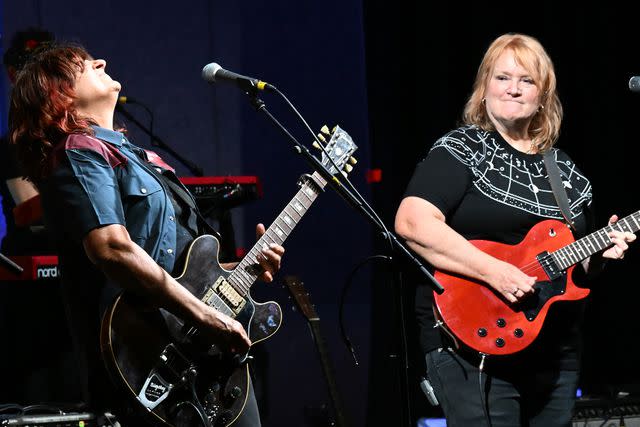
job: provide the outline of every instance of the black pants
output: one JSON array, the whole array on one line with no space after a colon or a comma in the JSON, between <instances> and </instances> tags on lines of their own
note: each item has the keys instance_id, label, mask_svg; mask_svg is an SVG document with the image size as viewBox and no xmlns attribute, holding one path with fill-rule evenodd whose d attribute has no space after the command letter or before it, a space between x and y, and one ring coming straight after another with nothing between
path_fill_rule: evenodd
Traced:
<instances>
[{"instance_id":1,"label":"black pants","mask_svg":"<svg viewBox=\"0 0 640 427\"><path fill-rule=\"evenodd\" d=\"M447 427L519 427L570 427L579 373L575 370L566 370L551 367L543 361L532 360L527 363L508 364L502 367L497 360L493 367L488 360L484 371L480 376L478 365L474 359L460 355L449 349L440 349L427 353L426 358L429 379L447 420Z\"/></svg>"}]
</instances>

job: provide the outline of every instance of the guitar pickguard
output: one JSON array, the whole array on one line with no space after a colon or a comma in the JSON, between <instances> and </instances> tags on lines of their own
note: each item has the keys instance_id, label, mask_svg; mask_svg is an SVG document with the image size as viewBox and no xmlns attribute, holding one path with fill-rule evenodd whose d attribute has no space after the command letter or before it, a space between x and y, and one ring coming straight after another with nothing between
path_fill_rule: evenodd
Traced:
<instances>
[{"instance_id":1,"label":"guitar pickguard","mask_svg":"<svg viewBox=\"0 0 640 427\"><path fill-rule=\"evenodd\" d=\"M526 298L519 304L517 306L524 314L528 321L534 321L544 306L552 297L564 294L567 282L567 276L564 272L554 279L549 281L539 281L534 284L535 294L531 295Z\"/></svg>"}]
</instances>

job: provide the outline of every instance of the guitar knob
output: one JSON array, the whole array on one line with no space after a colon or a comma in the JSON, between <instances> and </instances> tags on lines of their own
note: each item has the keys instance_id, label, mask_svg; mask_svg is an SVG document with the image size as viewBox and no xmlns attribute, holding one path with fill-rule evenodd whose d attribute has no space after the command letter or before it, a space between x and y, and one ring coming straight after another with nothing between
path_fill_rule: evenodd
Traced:
<instances>
[{"instance_id":1,"label":"guitar knob","mask_svg":"<svg viewBox=\"0 0 640 427\"><path fill-rule=\"evenodd\" d=\"M220 415L220 422L224 424L232 420L234 414L233 413L231 410L224 410Z\"/></svg>"},{"instance_id":2,"label":"guitar knob","mask_svg":"<svg viewBox=\"0 0 640 427\"><path fill-rule=\"evenodd\" d=\"M504 328L506 326L507 322L502 318L498 318L496 322L496 325L501 328Z\"/></svg>"},{"instance_id":3,"label":"guitar knob","mask_svg":"<svg viewBox=\"0 0 640 427\"><path fill-rule=\"evenodd\" d=\"M486 337L487 335L487 330L484 328L479 328L477 332L478 336L482 337Z\"/></svg>"},{"instance_id":4,"label":"guitar knob","mask_svg":"<svg viewBox=\"0 0 640 427\"><path fill-rule=\"evenodd\" d=\"M229 394L231 398L236 399L241 396L242 392L242 390L239 386L235 386L230 390Z\"/></svg>"},{"instance_id":5,"label":"guitar knob","mask_svg":"<svg viewBox=\"0 0 640 427\"><path fill-rule=\"evenodd\" d=\"M518 338L521 338L524 334L523 330L519 328L516 328L514 331L514 336Z\"/></svg>"},{"instance_id":6,"label":"guitar knob","mask_svg":"<svg viewBox=\"0 0 640 427\"><path fill-rule=\"evenodd\" d=\"M505 345L505 340L502 338L497 338L495 341L496 346L501 348L502 347Z\"/></svg>"}]
</instances>

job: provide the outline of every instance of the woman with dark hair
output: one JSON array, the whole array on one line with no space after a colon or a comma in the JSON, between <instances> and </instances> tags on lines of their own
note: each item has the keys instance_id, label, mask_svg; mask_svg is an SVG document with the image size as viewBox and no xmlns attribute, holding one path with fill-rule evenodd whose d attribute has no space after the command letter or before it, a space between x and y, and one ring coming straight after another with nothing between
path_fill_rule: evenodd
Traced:
<instances>
[{"instance_id":1,"label":"woman with dark hair","mask_svg":"<svg viewBox=\"0 0 640 427\"><path fill-rule=\"evenodd\" d=\"M240 323L201 301L172 277L183 262L182 254L194 238L208 230L195 209L176 187L180 185L173 172L149 161L145 151L131 144L123 134L113 129L113 116L121 85L106 73L106 61L92 58L83 47L70 45L53 46L34 57L18 74L10 105L11 141L16 145L27 175L41 193L46 225L57 241L62 281L72 328L80 357L81 376L85 382L85 397L94 410L117 410L123 403L114 402L115 390L106 381L99 346L100 319L105 309L123 289L167 310L200 330L208 340L228 352L240 354L247 352L251 343ZM271 281L279 266L284 249L279 245L264 247L259 261L263 280ZM260 425L255 397L251 388L247 404L236 424L242 426ZM258 224L257 235L264 233L264 225ZM119 417L127 416L126 410L119 409Z\"/></svg>"},{"instance_id":2,"label":"woman with dark hair","mask_svg":"<svg viewBox=\"0 0 640 427\"><path fill-rule=\"evenodd\" d=\"M525 301L535 293L535 277L511 264L488 254L468 241L479 240L514 245L521 242L533 226L546 219L565 220L547 176L543 155L550 153L559 170L569 201L576 238L593 231L590 182L578 169L568 155L554 146L559 137L562 109L556 90L556 79L553 64L543 47L535 38L520 34L505 34L493 41L486 52L477 74L472 93L465 107L462 126L446 134L436 142L416 169L397 212L395 227L411 248L435 268L483 284L510 305ZM577 302L555 304L550 310L544 328L530 347L511 355L486 358L439 329L434 316L433 295L427 286L417 286L416 307L422 349L426 356L427 374L450 426L516 426L545 427L570 425L578 378L579 356L579 329L583 303ZM636 236L629 232L611 231L609 248L584 260L577 268L589 273L602 269L603 258L620 259ZM479 301L459 301L460 310L484 312ZM615 215L608 220L611 225L619 219ZM486 331L479 328L476 333L482 337Z\"/></svg>"}]
</instances>

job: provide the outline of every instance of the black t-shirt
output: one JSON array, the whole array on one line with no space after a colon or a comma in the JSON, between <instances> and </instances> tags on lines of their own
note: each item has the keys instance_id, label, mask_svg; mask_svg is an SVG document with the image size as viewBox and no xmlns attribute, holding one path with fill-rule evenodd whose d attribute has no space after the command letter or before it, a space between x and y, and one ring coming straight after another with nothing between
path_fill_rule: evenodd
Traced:
<instances>
[{"instance_id":1,"label":"black t-shirt","mask_svg":"<svg viewBox=\"0 0 640 427\"><path fill-rule=\"evenodd\" d=\"M522 153L512 147L496 132L486 132L474 126L463 126L445 135L436 142L427 155L418 165L405 193L405 197L413 196L425 199L440 209L445 216L447 224L468 240L482 239L508 244L515 244L521 241L535 224L545 219L563 219L549 182L542 155ZM564 152L554 148L553 150L569 200L572 215L577 227L575 237L579 238L591 230L591 186L588 180ZM577 323L580 316L581 304L556 304L550 312L538 342L530 347L540 346L546 335L552 336L558 347L566 343L575 344ZM432 308L433 294L427 283L418 283L416 295L416 310L422 350L426 352L443 345L439 330L433 328L434 320ZM572 319L562 329L557 327L556 317ZM550 324L556 324L554 329Z\"/></svg>"}]
</instances>

